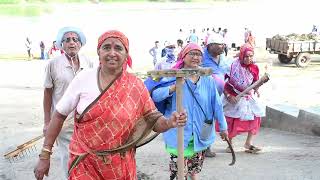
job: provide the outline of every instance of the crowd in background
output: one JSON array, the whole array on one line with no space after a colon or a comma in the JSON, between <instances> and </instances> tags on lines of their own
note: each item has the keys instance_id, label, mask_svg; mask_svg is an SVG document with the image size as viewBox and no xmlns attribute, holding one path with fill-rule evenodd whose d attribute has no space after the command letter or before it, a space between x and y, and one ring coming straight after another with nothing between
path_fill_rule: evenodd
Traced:
<instances>
[{"instance_id":1,"label":"crowd in background","mask_svg":"<svg viewBox=\"0 0 320 180\"><path fill-rule=\"evenodd\" d=\"M190 43L198 44L202 48L206 47L207 43L208 37L213 34L219 36L223 39L224 49L224 56L228 56L229 50L240 50L240 46L245 43L249 43L252 47L256 46L255 42L255 38L252 31L246 27L244 29L243 36L241 44L232 41L229 36L227 28L222 28L220 27L216 29L214 28L202 28L200 33L195 30L197 29L191 29L187 32L180 28L175 38L168 39L162 40L164 41L157 40L154 42L154 46L151 47L148 52L152 57L152 61L154 66L156 70L167 69L173 65L177 59L178 55L182 48L184 46Z\"/></svg>"},{"instance_id":2,"label":"crowd in background","mask_svg":"<svg viewBox=\"0 0 320 180\"><path fill-rule=\"evenodd\" d=\"M46 46L44 41L40 41L39 44L39 48L36 48L36 47L33 43L29 37L27 37L25 41L25 45L27 52L28 56L28 60L35 59L33 58L38 58L41 60L51 59L56 57L64 53L64 51L63 50L58 48L56 44L56 41L53 41L51 46L49 46L49 48ZM35 52L39 50L41 51L39 52Z\"/></svg>"}]
</instances>

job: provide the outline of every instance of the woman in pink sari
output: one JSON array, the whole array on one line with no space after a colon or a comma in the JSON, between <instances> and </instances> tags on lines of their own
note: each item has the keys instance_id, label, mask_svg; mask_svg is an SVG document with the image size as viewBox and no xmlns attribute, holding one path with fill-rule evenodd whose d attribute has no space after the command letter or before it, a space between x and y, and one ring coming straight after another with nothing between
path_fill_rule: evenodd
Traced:
<instances>
[{"instance_id":1,"label":"woman in pink sari","mask_svg":"<svg viewBox=\"0 0 320 180\"><path fill-rule=\"evenodd\" d=\"M97 52L99 56L100 66L96 68L79 73L77 77L72 81L64 95L57 105L56 110L48 128L37 166L34 171L37 180L43 179L44 175L48 175L53 144L62 127L64 120L69 113L75 111L75 125L70 145L69 176L69 180L86 180L90 179L101 180L115 179L124 180L133 180L137 179L136 173L135 154L135 146L132 146L132 139L137 129L137 124L142 121L151 129L157 132L163 132L171 128L184 125L186 121L186 114L174 112L170 118L166 119L161 113L157 111L148 91L141 80L132 74L126 71L127 65L131 66L132 63L129 54L129 42L126 36L117 30L108 31L101 35L98 41ZM120 148L122 150L113 151Z\"/></svg>"},{"instance_id":2,"label":"woman in pink sari","mask_svg":"<svg viewBox=\"0 0 320 180\"><path fill-rule=\"evenodd\" d=\"M224 105L224 114L225 114L228 126L228 133L230 141L239 134L247 132L247 137L246 141L244 145L246 152L253 153L257 152L262 149L253 145L253 136L257 134L260 128L261 121L261 117L265 115L265 108L260 105L258 98L260 96L257 89L255 89L239 99L236 98L237 94L243 91L252 84L259 79L259 69L257 65L253 62L254 51L252 47L248 46L242 46L240 50L239 58L232 63L230 72L229 79L225 85L223 101ZM230 149L227 149L227 152L230 152Z\"/></svg>"}]
</instances>

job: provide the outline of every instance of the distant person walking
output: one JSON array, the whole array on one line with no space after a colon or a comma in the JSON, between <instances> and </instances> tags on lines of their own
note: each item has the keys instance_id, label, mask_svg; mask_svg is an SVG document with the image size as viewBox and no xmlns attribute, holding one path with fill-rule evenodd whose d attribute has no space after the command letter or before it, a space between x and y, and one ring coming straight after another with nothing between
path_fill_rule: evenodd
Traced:
<instances>
[{"instance_id":1,"label":"distant person walking","mask_svg":"<svg viewBox=\"0 0 320 180\"><path fill-rule=\"evenodd\" d=\"M246 43L252 47L253 48L255 48L256 45L255 38L253 35L251 29L250 31L249 29L247 38Z\"/></svg>"},{"instance_id":2,"label":"distant person walking","mask_svg":"<svg viewBox=\"0 0 320 180\"><path fill-rule=\"evenodd\" d=\"M149 54L153 57L153 65L155 66L158 61L160 60L161 56L161 54L159 46L159 41L155 41L155 43L154 47L153 47L149 50Z\"/></svg>"},{"instance_id":3,"label":"distant person walking","mask_svg":"<svg viewBox=\"0 0 320 180\"><path fill-rule=\"evenodd\" d=\"M43 60L45 59L45 45L43 41L41 41L40 44L40 50L41 52L40 59Z\"/></svg>"},{"instance_id":4,"label":"distant person walking","mask_svg":"<svg viewBox=\"0 0 320 180\"><path fill-rule=\"evenodd\" d=\"M244 43L247 43L249 32L249 30L246 26L244 29Z\"/></svg>"},{"instance_id":5,"label":"distant person walking","mask_svg":"<svg viewBox=\"0 0 320 180\"><path fill-rule=\"evenodd\" d=\"M49 57L50 58L54 58L59 56L63 54L64 52L64 51L58 48L56 44L56 41L53 41L52 47L50 49L48 53Z\"/></svg>"},{"instance_id":6,"label":"distant person walking","mask_svg":"<svg viewBox=\"0 0 320 180\"><path fill-rule=\"evenodd\" d=\"M313 25L312 32L310 33L317 35L318 34L318 30L316 25Z\"/></svg>"},{"instance_id":7,"label":"distant person walking","mask_svg":"<svg viewBox=\"0 0 320 180\"><path fill-rule=\"evenodd\" d=\"M198 44L199 40L199 38L196 33L196 30L194 29L193 28L192 32L189 37L188 40L190 43L194 43Z\"/></svg>"},{"instance_id":8,"label":"distant person walking","mask_svg":"<svg viewBox=\"0 0 320 180\"><path fill-rule=\"evenodd\" d=\"M177 41L177 47L175 49L174 53L177 58L179 54L183 47L183 40L179 39Z\"/></svg>"},{"instance_id":9,"label":"distant person walking","mask_svg":"<svg viewBox=\"0 0 320 180\"><path fill-rule=\"evenodd\" d=\"M227 35L228 30L225 28L222 32L222 36L224 40L224 48L225 56L229 55L228 54L229 47L229 43L228 34Z\"/></svg>"},{"instance_id":10,"label":"distant person walking","mask_svg":"<svg viewBox=\"0 0 320 180\"><path fill-rule=\"evenodd\" d=\"M27 49L28 56L28 60L29 60L33 59L33 55L31 49L32 51L32 42L27 36L25 43L25 45Z\"/></svg>"}]
</instances>

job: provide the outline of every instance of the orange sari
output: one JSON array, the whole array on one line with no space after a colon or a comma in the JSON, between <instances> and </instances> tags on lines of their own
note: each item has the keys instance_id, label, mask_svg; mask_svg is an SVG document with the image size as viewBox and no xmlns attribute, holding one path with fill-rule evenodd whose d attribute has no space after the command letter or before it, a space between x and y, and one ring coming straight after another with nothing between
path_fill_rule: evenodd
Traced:
<instances>
[{"instance_id":1,"label":"orange sari","mask_svg":"<svg viewBox=\"0 0 320 180\"><path fill-rule=\"evenodd\" d=\"M125 144L130 135L134 130L134 126L142 116L156 109L154 104L149 95L148 91L141 80L128 72L123 72L121 76L116 79L108 89L107 87L96 100L88 106L86 110L81 114L79 118L75 118L75 124L74 133L71 139L70 147L69 174L69 180L85 180L89 179L102 180L114 179L123 180L133 180L137 179L136 173L135 152L134 148L130 149L124 153L120 153L101 155L96 155L102 151L116 148Z\"/></svg>"}]
</instances>

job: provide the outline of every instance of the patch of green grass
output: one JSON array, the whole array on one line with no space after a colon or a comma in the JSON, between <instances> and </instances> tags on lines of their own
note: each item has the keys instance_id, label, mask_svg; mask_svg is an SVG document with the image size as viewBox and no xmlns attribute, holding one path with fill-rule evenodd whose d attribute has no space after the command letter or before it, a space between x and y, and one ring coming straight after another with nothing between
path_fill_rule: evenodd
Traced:
<instances>
[{"instance_id":1,"label":"patch of green grass","mask_svg":"<svg viewBox=\"0 0 320 180\"><path fill-rule=\"evenodd\" d=\"M88 2L88 0L56 0L53 2L58 3L79 3Z\"/></svg>"},{"instance_id":2,"label":"patch of green grass","mask_svg":"<svg viewBox=\"0 0 320 180\"><path fill-rule=\"evenodd\" d=\"M49 3L54 2L61 3L59 2L64 3L73 3L84 2L88 2L88 0L57 0L53 1L49 0L0 0L0 4L22 4L39 3Z\"/></svg>"},{"instance_id":3,"label":"patch of green grass","mask_svg":"<svg viewBox=\"0 0 320 180\"><path fill-rule=\"evenodd\" d=\"M20 3L23 1L19 0L1 0L0 3L1 4L15 4Z\"/></svg>"},{"instance_id":4,"label":"patch of green grass","mask_svg":"<svg viewBox=\"0 0 320 180\"><path fill-rule=\"evenodd\" d=\"M101 0L99 1L103 3L114 2L120 3L133 2L163 2L166 0Z\"/></svg>"},{"instance_id":5,"label":"patch of green grass","mask_svg":"<svg viewBox=\"0 0 320 180\"><path fill-rule=\"evenodd\" d=\"M27 17L38 16L45 14L52 13L53 11L53 9L49 6L51 5L39 4L18 4L20 5L14 4L0 4L0 15L15 16L23 16Z\"/></svg>"},{"instance_id":6,"label":"patch of green grass","mask_svg":"<svg viewBox=\"0 0 320 180\"><path fill-rule=\"evenodd\" d=\"M101 3L108 2L116 2L120 3L133 2L205 2L224 1L240 1L238 0L56 0L53 2L58 3L75 3L92 2L103 2ZM0 0L0 4L8 4L31 3L50 3L54 1L46 0Z\"/></svg>"},{"instance_id":7,"label":"patch of green grass","mask_svg":"<svg viewBox=\"0 0 320 180\"><path fill-rule=\"evenodd\" d=\"M57 0L53 1L45 0L30 0L26 1L22 0L0 0L0 16L10 16L33 17L40 16L44 14L49 14L53 12L54 10L52 6L52 3L79 3L79 4L97 1L99 0ZM246 1L244 0L101 0L98 2L103 3L127 3L134 2L132 3L138 2L136 3L161 2L163 3L168 2L200 2L204 3L215 2L219 2Z\"/></svg>"}]
</instances>

